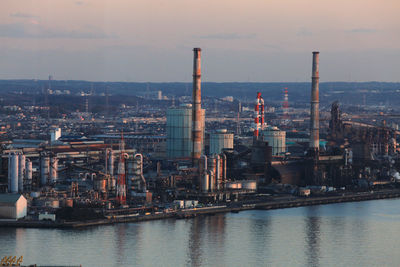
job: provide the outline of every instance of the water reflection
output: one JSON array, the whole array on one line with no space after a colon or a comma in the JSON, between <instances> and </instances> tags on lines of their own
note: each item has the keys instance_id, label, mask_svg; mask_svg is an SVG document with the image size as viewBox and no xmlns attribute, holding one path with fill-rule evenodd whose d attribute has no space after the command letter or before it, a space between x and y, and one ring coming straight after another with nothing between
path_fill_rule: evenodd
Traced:
<instances>
[{"instance_id":1,"label":"water reflection","mask_svg":"<svg viewBox=\"0 0 400 267\"><path fill-rule=\"evenodd\" d=\"M204 263L205 255L209 250L213 253L221 253L223 252L225 237L225 215L221 214L213 216L205 216L197 217L191 220L191 224L189 232L190 237L188 241L188 255L187 264L193 266L202 266ZM219 262L214 262L215 266L219 266ZM216 257L214 258L218 259L221 257Z\"/></svg>"},{"instance_id":2,"label":"water reflection","mask_svg":"<svg viewBox=\"0 0 400 267\"><path fill-rule=\"evenodd\" d=\"M320 252L320 225L321 221L320 217L315 215L318 213L319 206L312 206L307 208L305 220L305 227L306 243L307 251L306 249L307 263L308 266L319 266Z\"/></svg>"}]
</instances>

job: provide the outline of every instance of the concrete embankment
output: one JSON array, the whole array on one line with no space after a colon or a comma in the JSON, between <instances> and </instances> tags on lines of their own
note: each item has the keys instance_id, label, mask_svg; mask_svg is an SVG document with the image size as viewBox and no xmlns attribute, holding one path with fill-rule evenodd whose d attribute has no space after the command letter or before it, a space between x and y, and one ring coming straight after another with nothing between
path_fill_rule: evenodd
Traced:
<instances>
[{"instance_id":1,"label":"concrete embankment","mask_svg":"<svg viewBox=\"0 0 400 267\"><path fill-rule=\"evenodd\" d=\"M137 215L115 216L108 219L101 219L85 221L62 222L28 221L0 221L0 227L13 227L36 228L78 228L103 225L121 223L135 222L173 218L181 219L184 218L190 218L203 215L210 215L218 213L237 212L245 210L258 209L264 210L288 208L306 206L338 203L370 200L392 198L400 198L400 190L388 190L384 191L355 193L348 193L337 196L326 196L305 198L293 197L284 199L278 198L271 198L270 200L261 202L255 200L250 203L234 203L227 205L181 210L173 212L163 213L156 213L144 215Z\"/></svg>"}]
</instances>

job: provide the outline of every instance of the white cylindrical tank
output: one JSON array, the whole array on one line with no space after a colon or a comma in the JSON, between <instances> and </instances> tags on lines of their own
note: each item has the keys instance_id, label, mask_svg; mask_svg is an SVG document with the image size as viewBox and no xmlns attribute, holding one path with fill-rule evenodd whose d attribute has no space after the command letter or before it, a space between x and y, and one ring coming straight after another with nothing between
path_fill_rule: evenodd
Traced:
<instances>
[{"instance_id":1,"label":"white cylindrical tank","mask_svg":"<svg viewBox=\"0 0 400 267\"><path fill-rule=\"evenodd\" d=\"M8 172L8 192L11 192L11 167L12 155L10 152L8 155L8 170L7 168Z\"/></svg>"},{"instance_id":2,"label":"white cylindrical tank","mask_svg":"<svg viewBox=\"0 0 400 267\"><path fill-rule=\"evenodd\" d=\"M208 170L209 180L209 188L211 192L215 191L215 183L216 185L215 176L215 172L211 171L213 170Z\"/></svg>"},{"instance_id":3,"label":"white cylindrical tank","mask_svg":"<svg viewBox=\"0 0 400 267\"><path fill-rule=\"evenodd\" d=\"M25 155L21 154L19 154L19 161L18 165L19 169L18 174L18 188L19 192L21 192L25 189L23 188L24 182L25 171L26 163L26 159Z\"/></svg>"},{"instance_id":4,"label":"white cylindrical tank","mask_svg":"<svg viewBox=\"0 0 400 267\"><path fill-rule=\"evenodd\" d=\"M222 130L218 130L214 133L210 133L210 154L217 154L221 153L224 149L233 149L234 134L232 133L228 133L227 129L220 129Z\"/></svg>"},{"instance_id":5,"label":"white cylindrical tank","mask_svg":"<svg viewBox=\"0 0 400 267\"><path fill-rule=\"evenodd\" d=\"M58 158L56 157L52 157L50 163L50 179L51 183L55 183L57 181L58 177Z\"/></svg>"},{"instance_id":6,"label":"white cylindrical tank","mask_svg":"<svg viewBox=\"0 0 400 267\"><path fill-rule=\"evenodd\" d=\"M19 175L18 173L19 169L19 158L18 154L13 154L11 158L11 170L10 168L11 174L11 191L12 193L16 193L18 192L19 180L18 181Z\"/></svg>"},{"instance_id":7,"label":"white cylindrical tank","mask_svg":"<svg viewBox=\"0 0 400 267\"><path fill-rule=\"evenodd\" d=\"M216 155L216 170L215 175L216 185L216 189L219 190L221 189L222 181L222 172L221 163L222 163L221 159L219 155Z\"/></svg>"},{"instance_id":8,"label":"white cylindrical tank","mask_svg":"<svg viewBox=\"0 0 400 267\"><path fill-rule=\"evenodd\" d=\"M41 158L40 173L40 182L41 186L45 186L47 184L49 176L50 160L50 158L46 156L42 156Z\"/></svg>"},{"instance_id":9,"label":"white cylindrical tank","mask_svg":"<svg viewBox=\"0 0 400 267\"><path fill-rule=\"evenodd\" d=\"M201 186L202 192L208 192L209 190L209 176L207 172L204 172L202 176L202 181Z\"/></svg>"},{"instance_id":10,"label":"white cylindrical tank","mask_svg":"<svg viewBox=\"0 0 400 267\"><path fill-rule=\"evenodd\" d=\"M217 172L216 170L217 168L217 155L213 154L215 155L211 155L208 159L208 166L209 176L210 181L209 186L211 191L214 191L216 187L216 178L215 176ZM211 173L212 171L212 175Z\"/></svg>"},{"instance_id":11,"label":"white cylindrical tank","mask_svg":"<svg viewBox=\"0 0 400 267\"><path fill-rule=\"evenodd\" d=\"M262 132L263 136L263 140L268 142L268 145L272 147L272 155L282 155L286 153L286 132L280 130L276 127L268 127L267 129Z\"/></svg>"},{"instance_id":12,"label":"white cylindrical tank","mask_svg":"<svg viewBox=\"0 0 400 267\"><path fill-rule=\"evenodd\" d=\"M25 179L29 181L33 180L32 179L32 163L28 158L26 162L25 173Z\"/></svg>"}]
</instances>

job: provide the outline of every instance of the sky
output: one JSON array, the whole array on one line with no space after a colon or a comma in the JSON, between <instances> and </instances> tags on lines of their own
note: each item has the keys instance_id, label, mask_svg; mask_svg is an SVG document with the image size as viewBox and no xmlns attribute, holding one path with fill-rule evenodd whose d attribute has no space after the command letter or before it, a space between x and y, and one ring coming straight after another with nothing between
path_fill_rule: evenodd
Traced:
<instances>
[{"instance_id":1,"label":"sky","mask_svg":"<svg viewBox=\"0 0 400 267\"><path fill-rule=\"evenodd\" d=\"M377 81L400 82L400 0L189 0L0 0L0 79L46 79L50 73L57 80L123 81L136 82L190 82L192 78L193 47L202 47L202 80L212 82L310 82L312 51L320 51L320 71L321 81Z\"/></svg>"}]
</instances>

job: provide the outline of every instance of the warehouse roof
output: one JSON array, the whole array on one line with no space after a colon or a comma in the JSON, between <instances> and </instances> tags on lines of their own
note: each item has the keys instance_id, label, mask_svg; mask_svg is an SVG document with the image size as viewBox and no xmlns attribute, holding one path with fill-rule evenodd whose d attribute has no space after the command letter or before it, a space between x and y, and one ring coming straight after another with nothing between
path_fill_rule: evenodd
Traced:
<instances>
[{"instance_id":1,"label":"warehouse roof","mask_svg":"<svg viewBox=\"0 0 400 267\"><path fill-rule=\"evenodd\" d=\"M0 203L13 203L17 202L22 195L20 194L0 194Z\"/></svg>"}]
</instances>

